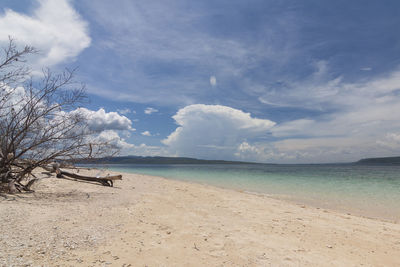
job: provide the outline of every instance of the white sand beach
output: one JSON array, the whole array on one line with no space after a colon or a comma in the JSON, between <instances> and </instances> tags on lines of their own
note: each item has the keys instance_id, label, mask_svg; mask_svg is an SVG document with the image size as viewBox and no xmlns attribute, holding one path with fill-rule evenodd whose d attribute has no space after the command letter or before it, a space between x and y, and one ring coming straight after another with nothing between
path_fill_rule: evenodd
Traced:
<instances>
[{"instance_id":1,"label":"white sand beach","mask_svg":"<svg viewBox=\"0 0 400 267\"><path fill-rule=\"evenodd\" d=\"M35 187L36 193L17 195L0 195L0 266L362 266L400 266L400 224L370 219L288 202L264 196L150 176L123 173L123 180L116 182L113 188L85 182L77 182L64 179L50 178L42 179ZM98 170L80 172L95 175Z\"/></svg>"}]
</instances>

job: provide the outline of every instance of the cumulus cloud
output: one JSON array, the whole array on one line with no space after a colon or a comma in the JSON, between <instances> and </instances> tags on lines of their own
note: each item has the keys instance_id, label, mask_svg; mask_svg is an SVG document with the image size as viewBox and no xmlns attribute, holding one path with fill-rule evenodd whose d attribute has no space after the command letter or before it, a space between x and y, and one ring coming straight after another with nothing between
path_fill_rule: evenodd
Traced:
<instances>
[{"instance_id":1,"label":"cumulus cloud","mask_svg":"<svg viewBox=\"0 0 400 267\"><path fill-rule=\"evenodd\" d=\"M150 107L147 107L144 111L145 114L150 115L150 114L158 112L158 110L154 108Z\"/></svg>"},{"instance_id":2,"label":"cumulus cloud","mask_svg":"<svg viewBox=\"0 0 400 267\"><path fill-rule=\"evenodd\" d=\"M173 154L206 158L232 158L239 144L249 139L266 136L275 123L266 119L260 119L251 117L250 113L246 113L240 110L225 106L217 105L212 105L197 104L187 106L179 110L173 117L179 127L161 142L168 146L169 151Z\"/></svg>"},{"instance_id":3,"label":"cumulus cloud","mask_svg":"<svg viewBox=\"0 0 400 267\"><path fill-rule=\"evenodd\" d=\"M91 137L93 141L98 142L107 142L115 147L119 149L119 155L127 155L150 156L173 156L167 151L165 147L159 146L150 146L143 143L139 145L137 145L130 143L119 135L118 131L112 130L105 130Z\"/></svg>"},{"instance_id":4,"label":"cumulus cloud","mask_svg":"<svg viewBox=\"0 0 400 267\"><path fill-rule=\"evenodd\" d=\"M96 132L101 132L107 130L122 130L132 131L136 130L132 127L132 121L126 117L119 114L115 112L106 112L102 107L98 111L94 111L84 108L79 108L71 112L76 112L81 114L87 119L88 123L89 129Z\"/></svg>"},{"instance_id":5,"label":"cumulus cloud","mask_svg":"<svg viewBox=\"0 0 400 267\"><path fill-rule=\"evenodd\" d=\"M142 151L154 155L161 152L165 155L188 156L200 158L225 159L235 159L249 161L286 163L329 162L345 162L354 161L364 157L383 156L392 156L397 155L400 148L400 122L397 117L400 112L400 95L399 91L400 77L400 71L395 71L385 76L357 83L344 83L340 78L335 78L324 83L320 80L310 87L308 93L304 85L299 85L299 91L289 96L288 102L281 104L288 106L296 102L308 102L323 108L325 103L329 104L330 112L323 112L318 116L308 117L282 122L278 124L266 119L254 118L248 113L227 106L198 104L187 106L177 111L173 118L178 126L169 136L161 141L166 147L152 147L149 152L146 145L134 147L138 153ZM327 70L325 64L320 63L315 76L323 76ZM311 94L319 88L321 92L317 94ZM151 134L144 131L144 135Z\"/></svg>"},{"instance_id":6,"label":"cumulus cloud","mask_svg":"<svg viewBox=\"0 0 400 267\"><path fill-rule=\"evenodd\" d=\"M126 142L124 138L121 138L117 132L113 130L107 130L100 132L97 136L93 138L95 141L102 142L107 142L116 147L117 148L124 150L133 148L136 147L132 144Z\"/></svg>"},{"instance_id":7,"label":"cumulus cloud","mask_svg":"<svg viewBox=\"0 0 400 267\"><path fill-rule=\"evenodd\" d=\"M39 68L42 66L49 66L54 65L68 59L72 59L78 55L81 51L90 45L91 40L88 34L88 28L87 24L74 9L69 0L61 0L57 1L51 0L39 0L39 6L29 15L18 13L10 9L6 9L4 14L0 16L0 42L8 41L8 36L15 38L19 44L25 44L34 46L41 51L40 59L37 63Z\"/></svg>"},{"instance_id":8,"label":"cumulus cloud","mask_svg":"<svg viewBox=\"0 0 400 267\"><path fill-rule=\"evenodd\" d=\"M249 144L248 142L242 142L242 143L238 145L237 149L234 155L237 159L247 161L262 162L266 159L270 158L271 154L271 152L268 156L267 154L263 148L259 146Z\"/></svg>"},{"instance_id":9,"label":"cumulus cloud","mask_svg":"<svg viewBox=\"0 0 400 267\"><path fill-rule=\"evenodd\" d=\"M279 105L294 107L300 103L304 103L308 107L323 111L317 116L285 121L275 125L271 121L253 118L247 113L224 106L191 105L179 110L174 118L179 127L162 142L169 147L171 153L196 157L237 159L264 162L291 163L324 162L350 162L366 157L398 155L400 147L400 121L397 116L400 112L400 71L395 71L384 76L357 83L345 83L340 78L334 78L324 83L322 78L328 70L325 62L323 62L318 64L314 79L315 83L309 82L307 86L299 84L295 91L290 91L287 99L281 97Z\"/></svg>"},{"instance_id":10,"label":"cumulus cloud","mask_svg":"<svg viewBox=\"0 0 400 267\"><path fill-rule=\"evenodd\" d=\"M145 131L141 133L141 135L146 136L152 136L150 132L149 131Z\"/></svg>"}]
</instances>

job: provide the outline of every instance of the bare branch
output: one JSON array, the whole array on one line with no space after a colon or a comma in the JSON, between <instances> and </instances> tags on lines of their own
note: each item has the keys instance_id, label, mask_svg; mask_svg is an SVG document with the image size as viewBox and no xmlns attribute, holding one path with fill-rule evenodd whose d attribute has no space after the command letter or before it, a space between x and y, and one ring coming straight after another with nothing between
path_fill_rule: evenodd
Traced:
<instances>
[{"instance_id":1,"label":"bare branch","mask_svg":"<svg viewBox=\"0 0 400 267\"><path fill-rule=\"evenodd\" d=\"M31 173L37 168L45 166L54 161L71 161L87 158L113 155L118 150L108 142L96 142L93 136L94 132L90 131L86 118L78 112L73 112L86 98L83 85L77 83L73 80L76 69L67 69L61 73L55 75L48 69L43 69L43 78L39 81L29 76L30 71L26 63L27 56L38 52L33 47L27 46L19 50L11 37L8 46L3 49L3 53L0 57L0 175L1 183L7 183L10 191L29 191L31 186L37 178ZM28 180L25 186L20 182L24 179Z\"/></svg>"}]
</instances>

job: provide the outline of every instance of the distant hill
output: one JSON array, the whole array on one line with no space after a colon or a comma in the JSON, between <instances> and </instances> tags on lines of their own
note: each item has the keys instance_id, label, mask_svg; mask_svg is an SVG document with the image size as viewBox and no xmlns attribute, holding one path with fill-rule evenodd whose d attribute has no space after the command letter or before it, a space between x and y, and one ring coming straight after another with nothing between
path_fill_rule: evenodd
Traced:
<instances>
[{"instance_id":1,"label":"distant hill","mask_svg":"<svg viewBox=\"0 0 400 267\"><path fill-rule=\"evenodd\" d=\"M98 158L86 160L82 160L74 163L83 164L267 164L267 163L259 163L238 161L214 160L207 160L185 157L166 157L156 156L152 157L132 156L121 156L117 157L112 157ZM351 164L370 165L400 165L400 157L382 157L380 158L365 158ZM274 166L275 164L268 163Z\"/></svg>"},{"instance_id":2,"label":"distant hill","mask_svg":"<svg viewBox=\"0 0 400 267\"><path fill-rule=\"evenodd\" d=\"M182 157L162 157L158 156L152 157L130 156L122 156L118 157L111 157L83 160L76 163L81 164L258 164L256 163L236 161L214 160L205 160L192 158Z\"/></svg>"},{"instance_id":3,"label":"distant hill","mask_svg":"<svg viewBox=\"0 0 400 267\"><path fill-rule=\"evenodd\" d=\"M360 164L366 164L364 165L371 164L379 164L396 165L400 165L400 157L383 157L379 158L370 158L362 159L355 163Z\"/></svg>"}]
</instances>

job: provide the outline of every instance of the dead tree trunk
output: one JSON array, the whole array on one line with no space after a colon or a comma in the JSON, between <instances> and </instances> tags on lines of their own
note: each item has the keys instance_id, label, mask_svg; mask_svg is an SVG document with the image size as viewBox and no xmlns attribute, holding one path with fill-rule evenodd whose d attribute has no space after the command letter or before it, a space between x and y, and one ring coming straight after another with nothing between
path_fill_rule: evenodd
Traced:
<instances>
[{"instance_id":1,"label":"dead tree trunk","mask_svg":"<svg viewBox=\"0 0 400 267\"><path fill-rule=\"evenodd\" d=\"M63 178L63 176L69 177L72 178L79 180L89 181L98 182L105 186L108 186L113 187L113 181L116 180L122 180L122 175L118 175L101 177L96 177L77 175L79 174L67 172L57 168L56 170L57 178Z\"/></svg>"}]
</instances>

